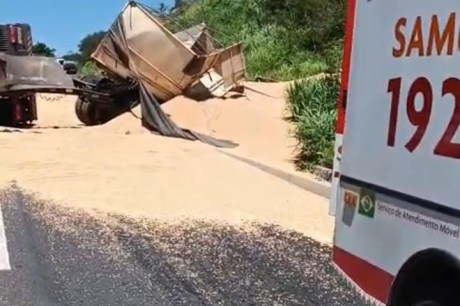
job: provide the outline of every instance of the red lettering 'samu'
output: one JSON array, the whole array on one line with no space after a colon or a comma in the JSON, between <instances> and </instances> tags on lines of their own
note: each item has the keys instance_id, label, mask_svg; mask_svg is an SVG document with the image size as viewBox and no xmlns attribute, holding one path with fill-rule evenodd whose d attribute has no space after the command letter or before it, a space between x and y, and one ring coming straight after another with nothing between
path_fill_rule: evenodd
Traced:
<instances>
[{"instance_id":1,"label":"red lettering 'samu'","mask_svg":"<svg viewBox=\"0 0 460 306\"><path fill-rule=\"evenodd\" d=\"M437 15L432 15L429 21L428 31L423 30L424 21L421 16L417 16L412 24L404 17L398 19L394 27L394 37L396 41L396 45L392 49L392 54L395 58L415 56L430 56L435 55L439 56L444 55L452 55L454 51L454 46L456 31L456 13L454 12L449 15L445 24L440 25L439 19ZM460 37L458 37L457 49L460 50Z\"/></svg>"}]
</instances>

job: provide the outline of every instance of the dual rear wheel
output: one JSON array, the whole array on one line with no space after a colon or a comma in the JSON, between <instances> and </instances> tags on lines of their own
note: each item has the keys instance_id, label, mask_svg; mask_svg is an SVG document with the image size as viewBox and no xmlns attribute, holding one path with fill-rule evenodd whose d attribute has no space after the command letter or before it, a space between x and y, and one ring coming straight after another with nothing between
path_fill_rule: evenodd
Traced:
<instances>
[{"instance_id":1,"label":"dual rear wheel","mask_svg":"<svg viewBox=\"0 0 460 306\"><path fill-rule=\"evenodd\" d=\"M75 107L75 111L78 119L86 125L90 126L103 124L127 111L138 103L138 92L137 88L133 88L125 84L117 82L109 78L102 76L86 76L81 79L88 84L83 86L83 88L111 95L110 100L103 103L97 101L93 101L81 95L76 102Z\"/></svg>"},{"instance_id":2,"label":"dual rear wheel","mask_svg":"<svg viewBox=\"0 0 460 306\"><path fill-rule=\"evenodd\" d=\"M86 125L90 126L102 124L109 120L104 119L103 113L100 106L96 103L86 99L79 97L76 102L75 106L75 110L77 117L80 121Z\"/></svg>"}]
</instances>

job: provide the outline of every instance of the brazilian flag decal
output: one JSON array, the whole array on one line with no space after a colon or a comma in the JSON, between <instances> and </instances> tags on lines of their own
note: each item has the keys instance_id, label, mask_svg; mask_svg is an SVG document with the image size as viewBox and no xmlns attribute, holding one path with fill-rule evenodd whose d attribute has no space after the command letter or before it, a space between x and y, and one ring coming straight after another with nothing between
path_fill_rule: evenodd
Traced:
<instances>
[{"instance_id":1,"label":"brazilian flag decal","mask_svg":"<svg viewBox=\"0 0 460 306\"><path fill-rule=\"evenodd\" d=\"M375 212L375 195L373 191L366 189L362 188L360 193L359 204L359 208L358 210L359 214L366 216L370 218L374 218Z\"/></svg>"}]
</instances>

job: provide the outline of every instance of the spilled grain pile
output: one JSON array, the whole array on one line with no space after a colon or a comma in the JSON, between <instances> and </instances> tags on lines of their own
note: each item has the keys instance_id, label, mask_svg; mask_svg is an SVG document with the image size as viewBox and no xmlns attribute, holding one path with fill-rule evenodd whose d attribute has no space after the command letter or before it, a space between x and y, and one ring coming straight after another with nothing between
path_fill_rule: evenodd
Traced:
<instances>
[{"instance_id":1,"label":"spilled grain pile","mask_svg":"<svg viewBox=\"0 0 460 306\"><path fill-rule=\"evenodd\" d=\"M141 113L136 109L102 126L83 127L74 116L74 98L66 97L55 100L39 101L39 122L35 128L14 133L0 133L0 157L10 162L0 164L0 181L5 187L11 180L34 195L25 194L18 186L3 192L1 197L14 273L3 283L0 274L0 290L19 296L38 296L48 299L43 305L79 304L92 305L219 305L362 305L357 297L330 266L330 246L333 230L333 220L327 213L328 200L309 193L292 184L240 162L205 144L153 135L142 129L138 118ZM259 89L271 96L248 91L248 99L212 100L199 103L180 97L167 103L164 108L180 126L217 137L231 140L241 145L233 152L282 167L289 167L290 145L289 128L283 118L282 86L263 84ZM0 305L30 305L18 302L7 294L0 296Z\"/></svg>"}]
</instances>

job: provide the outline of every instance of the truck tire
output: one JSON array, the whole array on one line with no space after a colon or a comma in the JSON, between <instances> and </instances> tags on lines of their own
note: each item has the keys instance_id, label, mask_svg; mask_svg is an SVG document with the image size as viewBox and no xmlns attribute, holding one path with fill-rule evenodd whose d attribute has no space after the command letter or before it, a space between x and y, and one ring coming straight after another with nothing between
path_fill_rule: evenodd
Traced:
<instances>
[{"instance_id":1,"label":"truck tire","mask_svg":"<svg viewBox=\"0 0 460 306\"><path fill-rule=\"evenodd\" d=\"M82 123L86 124L89 120L86 115L87 114L83 112L83 104L86 102L80 98L78 98L75 105L75 112L77 117Z\"/></svg>"},{"instance_id":2,"label":"truck tire","mask_svg":"<svg viewBox=\"0 0 460 306\"><path fill-rule=\"evenodd\" d=\"M95 125L100 124L100 122L98 114L97 106L95 103L91 103L90 101L80 98L78 98L75 105L75 110L77 117L80 121L86 125L91 126Z\"/></svg>"},{"instance_id":3,"label":"truck tire","mask_svg":"<svg viewBox=\"0 0 460 306\"><path fill-rule=\"evenodd\" d=\"M75 107L76 114L79 120L87 126L103 124L128 111L139 103L138 85L132 85L117 81L101 75L88 75L82 77L80 80L90 84L82 86L83 89L89 89L100 92L105 93L110 95L110 99L104 103L100 103L92 101L86 98L80 97L77 101Z\"/></svg>"}]
</instances>

